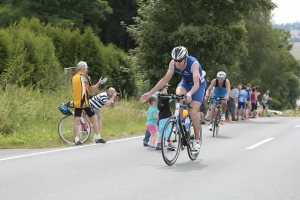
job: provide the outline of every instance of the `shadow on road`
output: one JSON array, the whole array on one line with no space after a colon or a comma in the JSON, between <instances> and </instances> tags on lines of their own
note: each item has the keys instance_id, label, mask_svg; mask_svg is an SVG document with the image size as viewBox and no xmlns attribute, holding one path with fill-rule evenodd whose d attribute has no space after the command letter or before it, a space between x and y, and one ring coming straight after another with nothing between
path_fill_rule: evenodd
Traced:
<instances>
[{"instance_id":1,"label":"shadow on road","mask_svg":"<svg viewBox=\"0 0 300 200\"><path fill-rule=\"evenodd\" d=\"M170 166L164 165L166 166L159 167L159 169L166 170L171 170L179 172L186 172L190 171L201 170L209 166L205 165L201 165L201 159L196 159L195 161L191 161L179 163L176 162L174 165Z\"/></svg>"},{"instance_id":2,"label":"shadow on road","mask_svg":"<svg viewBox=\"0 0 300 200\"><path fill-rule=\"evenodd\" d=\"M220 135L213 137L212 135L210 138L223 139L233 139L231 137Z\"/></svg>"}]
</instances>

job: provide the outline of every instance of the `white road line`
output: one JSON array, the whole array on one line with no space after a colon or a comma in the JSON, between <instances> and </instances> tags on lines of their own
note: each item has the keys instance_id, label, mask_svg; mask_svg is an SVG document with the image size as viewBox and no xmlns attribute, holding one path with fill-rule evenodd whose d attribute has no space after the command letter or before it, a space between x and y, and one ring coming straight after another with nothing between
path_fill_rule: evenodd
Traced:
<instances>
[{"instance_id":1,"label":"white road line","mask_svg":"<svg viewBox=\"0 0 300 200\"><path fill-rule=\"evenodd\" d=\"M300 123L299 125L294 126L296 127L300 127Z\"/></svg>"},{"instance_id":2,"label":"white road line","mask_svg":"<svg viewBox=\"0 0 300 200\"><path fill-rule=\"evenodd\" d=\"M256 147L261 145L274 139L275 138L269 138L267 139L262 141L255 144L251 146L246 148L247 149L252 149L256 148Z\"/></svg>"},{"instance_id":3,"label":"white road line","mask_svg":"<svg viewBox=\"0 0 300 200\"><path fill-rule=\"evenodd\" d=\"M53 150L49 151L40 152L36 153L28 154L17 156L4 158L0 159L0 161L2 161L14 159L27 157L39 155L51 153L63 151L72 150L80 148L83 148L91 146L97 145L99 144L88 144L90 145L85 145L73 147L66 148ZM107 143L121 142L122 141L130 140L145 137L143 136L139 136L137 137L133 137L124 139L108 141Z\"/></svg>"}]
</instances>

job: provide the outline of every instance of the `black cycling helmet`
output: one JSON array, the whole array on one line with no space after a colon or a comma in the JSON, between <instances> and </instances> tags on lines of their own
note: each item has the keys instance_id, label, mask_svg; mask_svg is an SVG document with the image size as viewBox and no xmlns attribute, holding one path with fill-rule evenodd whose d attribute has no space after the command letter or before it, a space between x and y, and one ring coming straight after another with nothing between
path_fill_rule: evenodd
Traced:
<instances>
[{"instance_id":1,"label":"black cycling helmet","mask_svg":"<svg viewBox=\"0 0 300 200\"><path fill-rule=\"evenodd\" d=\"M183 46L180 46L176 47L172 50L171 55L174 60L182 60L188 56L188 52L186 48Z\"/></svg>"}]
</instances>

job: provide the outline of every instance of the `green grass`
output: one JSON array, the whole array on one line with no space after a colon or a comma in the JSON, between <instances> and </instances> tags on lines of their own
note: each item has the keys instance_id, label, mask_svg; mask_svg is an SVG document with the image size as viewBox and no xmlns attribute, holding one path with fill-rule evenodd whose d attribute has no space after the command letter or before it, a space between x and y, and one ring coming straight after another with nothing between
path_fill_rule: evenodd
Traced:
<instances>
[{"instance_id":1,"label":"green grass","mask_svg":"<svg viewBox=\"0 0 300 200\"><path fill-rule=\"evenodd\" d=\"M60 138L57 131L57 127L59 122L63 116L58 109L59 105L72 99L72 93L71 88L65 87L59 89L55 92L46 92L44 93L26 88L21 88L10 85L4 90L0 90L0 102L2 106L0 108L1 115L0 134L0 149L11 148L49 148L67 146ZM106 139L111 140L109 139L121 138L136 135L140 135L144 133L148 106L141 103L138 100L130 99L117 101L115 108L105 107L102 110L102 114L104 118L103 126L101 130L101 136ZM92 136L94 136L94 131L92 131Z\"/></svg>"}]
</instances>

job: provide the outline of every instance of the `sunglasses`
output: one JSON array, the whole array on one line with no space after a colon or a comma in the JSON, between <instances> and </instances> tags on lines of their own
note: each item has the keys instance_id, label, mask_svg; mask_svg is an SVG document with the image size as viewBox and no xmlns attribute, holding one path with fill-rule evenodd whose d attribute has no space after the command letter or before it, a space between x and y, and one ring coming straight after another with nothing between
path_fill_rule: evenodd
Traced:
<instances>
[{"instance_id":1,"label":"sunglasses","mask_svg":"<svg viewBox=\"0 0 300 200\"><path fill-rule=\"evenodd\" d=\"M174 62L176 62L180 63L184 60L174 60Z\"/></svg>"}]
</instances>

